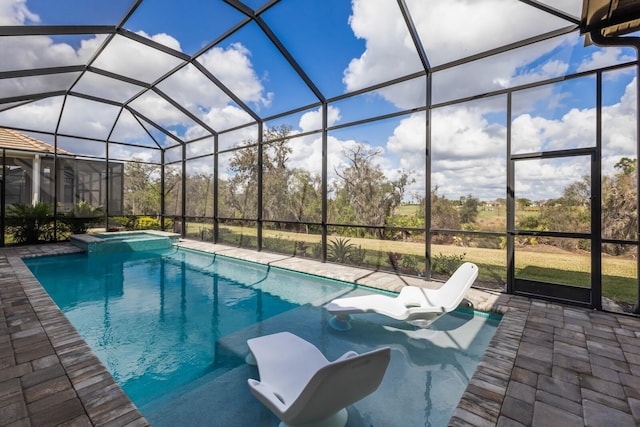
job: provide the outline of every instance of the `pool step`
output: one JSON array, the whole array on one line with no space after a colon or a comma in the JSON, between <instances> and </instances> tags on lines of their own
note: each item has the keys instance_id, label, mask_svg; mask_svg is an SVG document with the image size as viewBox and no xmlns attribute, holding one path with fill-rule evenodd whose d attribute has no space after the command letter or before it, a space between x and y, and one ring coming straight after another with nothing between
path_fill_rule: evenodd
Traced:
<instances>
[{"instance_id":1,"label":"pool step","mask_svg":"<svg viewBox=\"0 0 640 427\"><path fill-rule=\"evenodd\" d=\"M155 236L151 236L144 239L126 239L112 242L106 241L101 244L95 245L90 252L95 253L105 253L131 251L142 251L171 248L172 244L170 239L166 237Z\"/></svg>"}]
</instances>

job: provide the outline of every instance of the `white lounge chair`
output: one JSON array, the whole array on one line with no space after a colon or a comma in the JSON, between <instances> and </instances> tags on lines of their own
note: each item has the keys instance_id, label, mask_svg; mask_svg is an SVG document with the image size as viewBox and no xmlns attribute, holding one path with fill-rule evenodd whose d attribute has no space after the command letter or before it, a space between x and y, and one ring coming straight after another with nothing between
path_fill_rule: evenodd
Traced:
<instances>
[{"instance_id":1,"label":"white lounge chair","mask_svg":"<svg viewBox=\"0 0 640 427\"><path fill-rule=\"evenodd\" d=\"M439 289L429 289L413 286L406 286L402 288L398 296L394 297L378 294L335 299L325 306L328 312L334 315L329 321L331 326L337 330L350 330L350 315L361 313L378 313L397 320L406 321L420 327L426 328L442 314L455 310L462 301L467 292L478 276L478 268L475 264L467 262L460 266L448 280Z\"/></svg>"},{"instance_id":2,"label":"white lounge chair","mask_svg":"<svg viewBox=\"0 0 640 427\"><path fill-rule=\"evenodd\" d=\"M246 342L257 363L260 380L249 379L248 384L253 395L259 400L281 420L280 426L345 426L348 416L346 407L367 396L377 389L381 382L390 359L390 347L385 347L361 354L349 351L333 362L329 362L314 345L287 331L250 339Z\"/></svg>"}]
</instances>

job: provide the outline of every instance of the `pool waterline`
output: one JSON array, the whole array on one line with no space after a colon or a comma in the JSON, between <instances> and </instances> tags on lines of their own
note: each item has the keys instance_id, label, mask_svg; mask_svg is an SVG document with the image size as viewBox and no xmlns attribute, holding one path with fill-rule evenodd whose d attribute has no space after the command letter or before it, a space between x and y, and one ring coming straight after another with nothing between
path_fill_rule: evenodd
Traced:
<instances>
[{"instance_id":1,"label":"pool waterline","mask_svg":"<svg viewBox=\"0 0 640 427\"><path fill-rule=\"evenodd\" d=\"M202 373L205 377L214 373L221 376L239 376L238 382L243 390L237 389L238 393L248 392L246 388L246 375L251 375L242 364L235 363L246 353L246 339L255 336L274 331L286 329L303 336L307 335L310 341L322 346L327 356L331 359L331 353L353 348L357 351L364 351L372 346L383 345L390 342L397 346L396 359L400 361L395 370L405 370L404 365L411 364L422 366L427 365L433 361L425 359L425 355L420 355L425 346L433 345L431 353L438 353L449 356L457 354L461 357L468 358L464 351L452 352L449 342L445 344L425 341L424 332L413 330L407 330L404 324L391 322L372 316L364 315L357 323L356 333L352 332L346 335L337 335L326 329L326 313L320 305L332 298L335 293L354 292L367 292L368 290L345 287L343 283L337 285L343 287L337 290L333 288L329 291L325 291L320 295L307 295L303 300L301 295L296 295L284 297L280 293L286 290L287 286L280 286L276 283L267 281L269 275L284 274L280 269L263 265L259 269L250 274L252 285L258 286L263 295L277 296L281 305L286 302L286 310L270 315L263 311L269 309L269 303L260 307L262 320L249 326L242 324L240 329L229 332L226 325L220 329L221 333L213 343L214 357L220 359L226 370L222 370L215 363ZM180 297L183 285L171 291L165 290L165 297L176 296L175 301L178 307L182 304L188 305L198 296L202 297L205 293L196 278L202 276L195 267L201 268L208 262L214 260L216 256L199 253L195 261L191 260L188 274L189 278L179 270L181 281L201 290L198 295L186 293L184 298ZM463 318L469 314L456 313L440 327L440 335L450 340L454 333L459 327L459 323L467 323L474 319L483 318L494 321L487 316L475 314L469 319ZM222 292L218 296L218 303L223 302L222 306L232 307L247 301L251 301L251 297L246 294L247 288L241 286L229 295ZM103 290L112 303L116 300L123 299L127 291L125 286L121 288L112 284L110 289L107 283ZM194 313L182 314L164 306L165 316L171 313L178 318L182 316L186 318L197 317L196 325L204 324L203 317L210 321L214 310L210 310L198 318ZM467 383L476 368L474 365L469 368L457 369ZM113 317L118 311L116 307L108 305L111 325L110 333L114 330ZM228 276L240 271L249 264L240 264L236 261L235 268L226 271ZM150 293L146 287L144 294L150 299L158 297L160 291L156 289L156 294ZM134 398L134 402L143 407L154 402L144 401ZM153 336L153 339L160 339L167 330L163 330ZM139 311L145 307L128 301ZM369 410L362 406L363 416L368 417ZM451 404L451 408L455 408L455 403L459 400L459 395ZM442 416L447 420L451 415L451 411ZM483 349L476 358L476 365L482 355ZM464 390L466 383L461 385L460 395ZM215 383L216 379L211 379L209 386ZM161 412L163 408L156 408L156 413ZM463 341L459 337L455 337L458 343ZM159 315L160 307L153 313ZM133 273L128 273L121 276L128 276ZM431 377L438 376L434 372ZM155 417L147 415L151 420ZM141 290L133 292L140 294ZM250 405L252 401L244 402ZM163 413L163 419L168 416ZM104 364L108 364L108 357ZM204 342L210 341L207 337ZM419 351L416 353L416 344ZM46 289L46 284L41 280ZM240 398L235 400L244 401ZM70 318L74 316L67 314ZM235 406L231 405L229 409Z\"/></svg>"}]
</instances>

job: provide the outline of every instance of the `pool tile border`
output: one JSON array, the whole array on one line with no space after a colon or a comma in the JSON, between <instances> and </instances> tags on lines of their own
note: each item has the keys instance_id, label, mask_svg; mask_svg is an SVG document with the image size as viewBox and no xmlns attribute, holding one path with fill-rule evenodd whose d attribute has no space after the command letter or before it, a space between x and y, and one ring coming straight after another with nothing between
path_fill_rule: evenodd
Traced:
<instances>
[{"instance_id":1,"label":"pool tile border","mask_svg":"<svg viewBox=\"0 0 640 427\"><path fill-rule=\"evenodd\" d=\"M640 318L594 311L538 300L472 288L466 298L476 310L500 313L503 317L450 421L449 426L476 426L599 425L640 426ZM77 248L67 244L0 249L0 420L2 425L145 426L149 424L70 323L53 302L22 261L26 257L78 252ZM388 290L395 291L406 285L440 286L417 279L281 255L194 241L184 240L178 244L184 247Z\"/></svg>"},{"instance_id":2,"label":"pool tile border","mask_svg":"<svg viewBox=\"0 0 640 427\"><path fill-rule=\"evenodd\" d=\"M13 357L3 357L0 367L0 390L8 388L8 392L0 392L0 425L127 426L148 426L149 424L97 357L24 264L21 258L36 256L79 252L81 250L66 244L56 244L21 248L14 251L7 249L0 251L0 346L2 356L9 350L13 350Z\"/></svg>"}]
</instances>

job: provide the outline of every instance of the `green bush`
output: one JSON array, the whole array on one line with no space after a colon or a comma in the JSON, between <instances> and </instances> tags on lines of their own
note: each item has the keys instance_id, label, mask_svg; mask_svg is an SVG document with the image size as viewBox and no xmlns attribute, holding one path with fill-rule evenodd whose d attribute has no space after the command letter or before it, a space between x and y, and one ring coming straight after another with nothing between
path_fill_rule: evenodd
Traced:
<instances>
[{"instance_id":1,"label":"green bush","mask_svg":"<svg viewBox=\"0 0 640 427\"><path fill-rule=\"evenodd\" d=\"M408 274L422 276L423 272L424 263L420 264L418 257L413 255L404 255L400 260L401 271Z\"/></svg>"},{"instance_id":2,"label":"green bush","mask_svg":"<svg viewBox=\"0 0 640 427\"><path fill-rule=\"evenodd\" d=\"M109 229L117 228L121 227L128 231L139 230L162 230L161 221L156 218L148 216L137 217L133 216L129 217L123 216L109 217ZM173 227L173 220L169 219L165 219L165 230L171 230Z\"/></svg>"},{"instance_id":3,"label":"green bush","mask_svg":"<svg viewBox=\"0 0 640 427\"><path fill-rule=\"evenodd\" d=\"M466 254L456 255L457 254L447 255L440 253L433 257L432 272L447 275L449 276L453 274L464 261Z\"/></svg>"},{"instance_id":4,"label":"green bush","mask_svg":"<svg viewBox=\"0 0 640 427\"><path fill-rule=\"evenodd\" d=\"M13 237L13 242L30 244L35 243L42 239L51 238L51 231L54 227L49 227L53 222L52 210L51 205L44 203L37 203L36 205L24 204L12 204L7 207L6 215L6 224L9 232Z\"/></svg>"},{"instance_id":5,"label":"green bush","mask_svg":"<svg viewBox=\"0 0 640 427\"><path fill-rule=\"evenodd\" d=\"M169 218L165 218L163 231L168 231L172 232L173 230L174 224L174 220Z\"/></svg>"},{"instance_id":6,"label":"green bush","mask_svg":"<svg viewBox=\"0 0 640 427\"><path fill-rule=\"evenodd\" d=\"M162 229L160 220L147 216L137 218L137 222L134 229L141 230L160 230Z\"/></svg>"},{"instance_id":7,"label":"green bush","mask_svg":"<svg viewBox=\"0 0 640 427\"><path fill-rule=\"evenodd\" d=\"M334 262L345 263L349 262L351 258L351 252L356 248L356 244L350 243L350 239L337 238L337 239L329 241L327 253L327 259Z\"/></svg>"},{"instance_id":8,"label":"green bush","mask_svg":"<svg viewBox=\"0 0 640 427\"><path fill-rule=\"evenodd\" d=\"M59 221L66 225L72 234L84 234L91 226L99 224L103 222L104 209L101 207L93 207L90 203L83 201L74 205L71 210L59 218Z\"/></svg>"},{"instance_id":9,"label":"green bush","mask_svg":"<svg viewBox=\"0 0 640 427\"><path fill-rule=\"evenodd\" d=\"M128 231L135 230L136 218L134 217L129 217L119 216L117 217L110 217L108 223L108 229L111 230L119 228L123 228Z\"/></svg>"},{"instance_id":10,"label":"green bush","mask_svg":"<svg viewBox=\"0 0 640 427\"><path fill-rule=\"evenodd\" d=\"M270 250L274 252L286 254L295 254L296 242L290 240L284 239L277 237L264 237L263 240L263 245L265 249Z\"/></svg>"}]
</instances>

